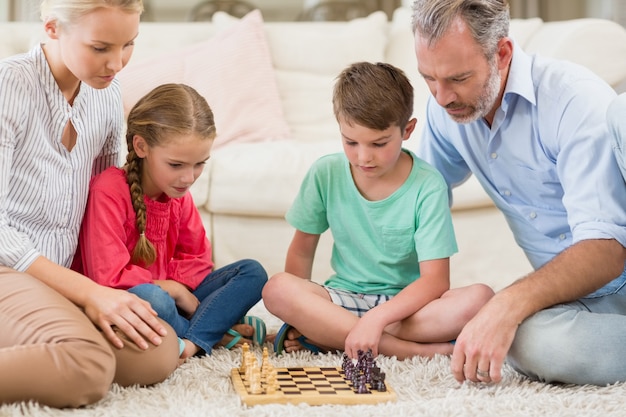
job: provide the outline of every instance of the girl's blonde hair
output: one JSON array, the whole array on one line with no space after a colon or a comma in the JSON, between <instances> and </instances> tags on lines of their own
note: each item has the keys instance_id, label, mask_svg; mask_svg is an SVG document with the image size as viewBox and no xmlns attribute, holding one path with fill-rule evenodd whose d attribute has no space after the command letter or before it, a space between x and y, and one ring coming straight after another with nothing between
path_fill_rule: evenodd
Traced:
<instances>
[{"instance_id":1,"label":"girl's blonde hair","mask_svg":"<svg viewBox=\"0 0 626 417\"><path fill-rule=\"evenodd\" d=\"M144 9L142 0L42 0L40 6L40 14L41 20L45 22L52 20L57 21L61 24L71 24L77 21L83 16L98 8L108 7L115 8L119 8L130 13L142 13Z\"/></svg>"},{"instance_id":2,"label":"girl's blonde hair","mask_svg":"<svg viewBox=\"0 0 626 417\"><path fill-rule=\"evenodd\" d=\"M151 265L156 259L156 250L150 241L145 237L146 219L146 209L141 179L143 159L139 157L135 151L133 141L135 136L141 136L149 147L159 146L165 144L173 134L178 135L194 134L206 140L213 140L216 135L216 131L213 112L205 99L193 88L184 84L169 83L158 86L139 100L131 110L128 116L126 137L128 150L125 167L132 202L136 215L136 224L140 237L133 251L132 258L133 263L143 262L144 265Z\"/></svg>"}]
</instances>

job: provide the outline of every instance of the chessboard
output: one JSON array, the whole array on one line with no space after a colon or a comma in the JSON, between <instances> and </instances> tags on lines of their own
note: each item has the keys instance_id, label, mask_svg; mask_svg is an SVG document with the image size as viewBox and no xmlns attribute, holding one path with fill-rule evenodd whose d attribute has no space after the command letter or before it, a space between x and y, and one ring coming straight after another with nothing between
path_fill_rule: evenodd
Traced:
<instances>
[{"instance_id":1,"label":"chessboard","mask_svg":"<svg viewBox=\"0 0 626 417\"><path fill-rule=\"evenodd\" d=\"M305 403L311 405L336 404L348 405L363 404L373 404L392 401L396 401L396 394L388 384L384 384L384 390L378 390L373 383L367 383L359 390L355 389L353 380L346 378L344 367L302 367L272 368L272 378L263 377L254 383L257 387L256 391L251 388L251 380L245 366L231 369L231 378L235 390L245 405L250 406L275 403L282 404L294 404Z\"/></svg>"},{"instance_id":2,"label":"chessboard","mask_svg":"<svg viewBox=\"0 0 626 417\"><path fill-rule=\"evenodd\" d=\"M341 367L291 367L289 368L276 368L278 388L271 394L262 393L258 394L250 393L250 384L245 380L244 375L238 368L233 368L231 372L231 378L235 389L244 404L249 406L274 403L285 404L293 404L306 403L310 405L337 404L349 405L360 404L374 404L382 402L396 401L396 394L387 384L386 391L382 392L372 389L367 393L357 393L352 386L352 382L345 379Z\"/></svg>"}]
</instances>

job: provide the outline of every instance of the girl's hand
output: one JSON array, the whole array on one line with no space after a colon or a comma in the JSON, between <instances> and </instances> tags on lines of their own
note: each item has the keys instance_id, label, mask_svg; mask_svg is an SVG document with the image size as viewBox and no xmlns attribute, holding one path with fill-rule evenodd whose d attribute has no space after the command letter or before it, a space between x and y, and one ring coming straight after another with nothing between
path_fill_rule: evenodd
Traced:
<instances>
[{"instance_id":1,"label":"girl's hand","mask_svg":"<svg viewBox=\"0 0 626 417\"><path fill-rule=\"evenodd\" d=\"M378 324L374 315L370 314L373 310L362 316L357 323L351 330L345 340L345 353L351 358L357 358L359 350L366 352L370 349L375 358L378 354L378 346L384 327Z\"/></svg>"},{"instance_id":2,"label":"girl's hand","mask_svg":"<svg viewBox=\"0 0 626 417\"><path fill-rule=\"evenodd\" d=\"M196 296L183 284L172 280L157 280L152 283L160 286L165 291L174 299L176 304L179 309L186 313L188 319L189 319L196 311L200 303Z\"/></svg>"},{"instance_id":3,"label":"girl's hand","mask_svg":"<svg viewBox=\"0 0 626 417\"><path fill-rule=\"evenodd\" d=\"M127 291L97 285L89 293L84 307L84 311L91 321L99 327L111 344L118 348L122 348L124 343L115 332L116 328L123 333L141 349L149 349L148 341L155 345L159 345L162 341L161 336L168 334L165 328L157 319L157 315L148 302Z\"/></svg>"}]
</instances>

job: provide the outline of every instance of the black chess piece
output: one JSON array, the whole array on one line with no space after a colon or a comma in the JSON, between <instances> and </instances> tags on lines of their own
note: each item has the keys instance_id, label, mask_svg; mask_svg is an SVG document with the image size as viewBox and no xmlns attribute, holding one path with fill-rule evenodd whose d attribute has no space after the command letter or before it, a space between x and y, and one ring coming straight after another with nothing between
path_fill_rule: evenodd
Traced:
<instances>
[{"instance_id":1,"label":"black chess piece","mask_svg":"<svg viewBox=\"0 0 626 417\"><path fill-rule=\"evenodd\" d=\"M368 390L367 386L364 374L363 376L362 374L358 379L358 381L356 389L356 393L359 394L365 394L370 393L369 388Z\"/></svg>"}]
</instances>

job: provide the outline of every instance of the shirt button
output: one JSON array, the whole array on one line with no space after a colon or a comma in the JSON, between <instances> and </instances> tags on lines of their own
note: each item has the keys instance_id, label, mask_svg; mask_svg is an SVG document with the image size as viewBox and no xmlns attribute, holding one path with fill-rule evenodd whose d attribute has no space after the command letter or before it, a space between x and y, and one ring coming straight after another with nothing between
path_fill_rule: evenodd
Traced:
<instances>
[{"instance_id":1,"label":"shirt button","mask_svg":"<svg viewBox=\"0 0 626 417\"><path fill-rule=\"evenodd\" d=\"M531 219L535 219L537 216L536 212L531 212L529 216Z\"/></svg>"},{"instance_id":2,"label":"shirt button","mask_svg":"<svg viewBox=\"0 0 626 417\"><path fill-rule=\"evenodd\" d=\"M490 154L491 159L496 159L498 156L499 155L495 152L494 152Z\"/></svg>"},{"instance_id":3,"label":"shirt button","mask_svg":"<svg viewBox=\"0 0 626 417\"><path fill-rule=\"evenodd\" d=\"M560 234L559 237L560 240L565 240L566 236L565 234Z\"/></svg>"},{"instance_id":4,"label":"shirt button","mask_svg":"<svg viewBox=\"0 0 626 417\"><path fill-rule=\"evenodd\" d=\"M510 190L505 190L503 194L506 196L510 196L511 194Z\"/></svg>"}]
</instances>

